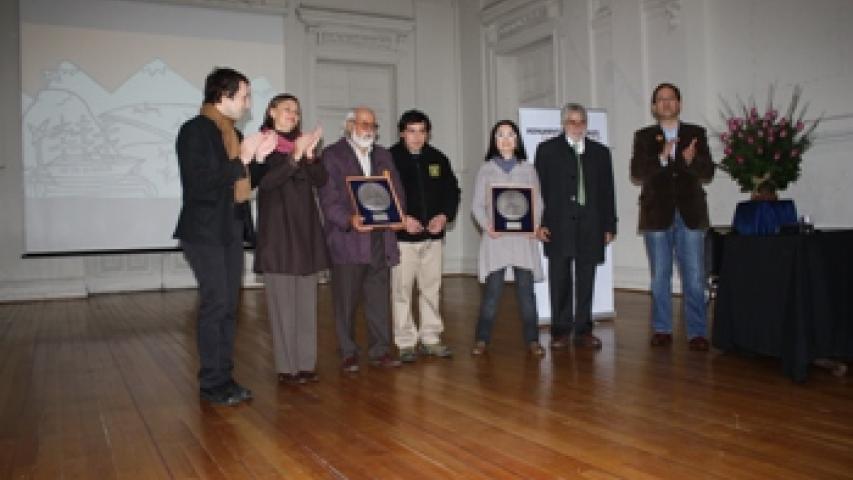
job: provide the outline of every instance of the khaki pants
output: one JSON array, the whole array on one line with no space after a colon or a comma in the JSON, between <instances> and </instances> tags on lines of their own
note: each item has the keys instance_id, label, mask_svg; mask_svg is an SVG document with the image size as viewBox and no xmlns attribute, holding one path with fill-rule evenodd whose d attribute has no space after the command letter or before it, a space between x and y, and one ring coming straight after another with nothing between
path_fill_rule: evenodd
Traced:
<instances>
[{"instance_id":1,"label":"khaki pants","mask_svg":"<svg viewBox=\"0 0 853 480\"><path fill-rule=\"evenodd\" d=\"M421 242L399 242L400 256L400 263L392 268L392 308L395 344L400 348L412 348L419 342L426 345L439 343L443 325L439 310L439 295L442 273L442 240L426 240ZM416 327L412 311L413 286L417 284L419 295L419 311L420 329Z\"/></svg>"}]
</instances>

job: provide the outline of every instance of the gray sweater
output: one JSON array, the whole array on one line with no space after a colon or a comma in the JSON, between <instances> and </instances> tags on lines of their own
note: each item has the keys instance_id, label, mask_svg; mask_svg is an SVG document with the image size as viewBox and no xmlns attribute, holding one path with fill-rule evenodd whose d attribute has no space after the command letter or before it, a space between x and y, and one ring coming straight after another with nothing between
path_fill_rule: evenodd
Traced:
<instances>
[{"instance_id":1,"label":"gray sweater","mask_svg":"<svg viewBox=\"0 0 853 480\"><path fill-rule=\"evenodd\" d=\"M535 282L544 280L538 240L527 234L503 234L496 238L491 238L487 232L492 222L492 211L490 195L490 186L496 184L510 184L532 186L534 190L534 224L537 228L540 224L543 206L538 176L532 164L526 161L520 162L507 174L491 160L481 166L476 176L472 204L472 214L482 231L479 253L478 276L480 283L484 282L488 274L501 268L514 266L532 270ZM512 280L512 269L507 269L506 280Z\"/></svg>"}]
</instances>

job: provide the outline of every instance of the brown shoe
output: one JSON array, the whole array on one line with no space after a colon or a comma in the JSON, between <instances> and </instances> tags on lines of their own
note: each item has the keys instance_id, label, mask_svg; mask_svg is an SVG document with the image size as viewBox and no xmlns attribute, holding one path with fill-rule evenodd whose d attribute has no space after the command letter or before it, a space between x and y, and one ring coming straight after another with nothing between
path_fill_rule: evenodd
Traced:
<instances>
[{"instance_id":1,"label":"brown shoe","mask_svg":"<svg viewBox=\"0 0 853 480\"><path fill-rule=\"evenodd\" d=\"M486 353L487 347L487 345L485 341L476 341L474 346L471 351L472 356L480 356Z\"/></svg>"},{"instance_id":2,"label":"brown shoe","mask_svg":"<svg viewBox=\"0 0 853 480\"><path fill-rule=\"evenodd\" d=\"M688 345L689 349L693 351L708 351L710 346L708 341L705 337L701 336L696 336L689 340Z\"/></svg>"},{"instance_id":3,"label":"brown shoe","mask_svg":"<svg viewBox=\"0 0 853 480\"><path fill-rule=\"evenodd\" d=\"M550 345L551 349L563 349L568 348L569 344L569 335L559 335L561 336L556 336L551 339Z\"/></svg>"},{"instance_id":4,"label":"brown shoe","mask_svg":"<svg viewBox=\"0 0 853 480\"><path fill-rule=\"evenodd\" d=\"M602 348L602 343L600 339L591 333L587 333L585 334L575 335L573 342L576 347L586 348L591 349L595 349L597 350Z\"/></svg>"},{"instance_id":5,"label":"brown shoe","mask_svg":"<svg viewBox=\"0 0 853 480\"><path fill-rule=\"evenodd\" d=\"M546 354L545 350L538 342L534 341L529 343L528 348L528 352L531 356L536 357L542 357Z\"/></svg>"},{"instance_id":6,"label":"brown shoe","mask_svg":"<svg viewBox=\"0 0 853 480\"><path fill-rule=\"evenodd\" d=\"M376 358L370 359L369 364L374 367L393 368L400 367L402 363L400 360L396 359L389 354L385 354Z\"/></svg>"},{"instance_id":7,"label":"brown shoe","mask_svg":"<svg viewBox=\"0 0 853 480\"><path fill-rule=\"evenodd\" d=\"M672 341L672 333L654 333L650 341L650 345L658 347L663 347L671 345Z\"/></svg>"},{"instance_id":8,"label":"brown shoe","mask_svg":"<svg viewBox=\"0 0 853 480\"><path fill-rule=\"evenodd\" d=\"M298 374L288 373L278 373L278 382L281 384L295 385L300 383L300 378Z\"/></svg>"}]
</instances>

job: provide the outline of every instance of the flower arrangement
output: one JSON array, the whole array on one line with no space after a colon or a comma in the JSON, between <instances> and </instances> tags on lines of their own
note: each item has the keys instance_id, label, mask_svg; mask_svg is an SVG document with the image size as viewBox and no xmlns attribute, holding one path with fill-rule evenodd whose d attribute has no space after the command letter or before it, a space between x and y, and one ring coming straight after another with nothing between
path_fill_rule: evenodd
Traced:
<instances>
[{"instance_id":1,"label":"flower arrangement","mask_svg":"<svg viewBox=\"0 0 853 480\"><path fill-rule=\"evenodd\" d=\"M808 104L797 110L803 89L795 87L786 113L782 116L773 106L774 87L770 87L765 112L761 115L752 100L749 106L738 97L739 113L735 112L723 98L720 114L726 124L726 131L717 133L725 151L719 167L728 173L744 192L773 192L786 189L790 183L798 179L801 172L802 155L812 145L814 132L821 118L807 123L804 119Z\"/></svg>"}]
</instances>

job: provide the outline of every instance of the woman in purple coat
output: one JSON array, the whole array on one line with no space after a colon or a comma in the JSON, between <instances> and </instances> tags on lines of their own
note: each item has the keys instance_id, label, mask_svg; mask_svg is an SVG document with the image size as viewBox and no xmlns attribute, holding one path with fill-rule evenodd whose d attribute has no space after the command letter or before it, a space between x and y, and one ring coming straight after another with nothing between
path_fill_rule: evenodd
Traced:
<instances>
[{"instance_id":1,"label":"woman in purple coat","mask_svg":"<svg viewBox=\"0 0 853 480\"><path fill-rule=\"evenodd\" d=\"M257 188L258 210L258 230L254 267L255 271L264 275L268 314L271 326L275 366L280 383L304 383L317 380L316 368L317 336L317 273L330 265L314 191L327 181L327 173L315 154L314 149L322 134L319 128L313 132L302 134L300 126L301 111L298 99L294 95L282 94L273 98L267 107L262 130L274 130L278 136L277 147L265 160L263 173Z\"/></svg>"}]
</instances>

